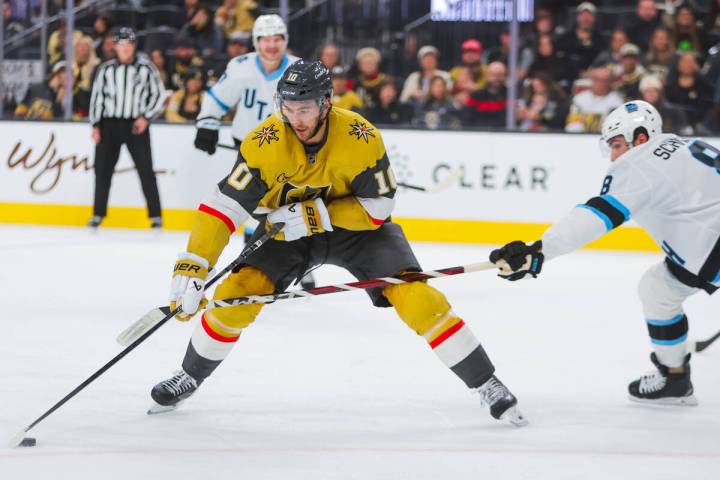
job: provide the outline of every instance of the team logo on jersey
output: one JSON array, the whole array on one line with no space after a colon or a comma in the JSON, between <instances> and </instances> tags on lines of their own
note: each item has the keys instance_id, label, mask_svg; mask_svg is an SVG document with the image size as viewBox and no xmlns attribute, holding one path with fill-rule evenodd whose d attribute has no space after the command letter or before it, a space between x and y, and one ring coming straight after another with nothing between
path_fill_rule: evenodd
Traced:
<instances>
[{"instance_id":1,"label":"team logo on jersey","mask_svg":"<svg viewBox=\"0 0 720 480\"><path fill-rule=\"evenodd\" d=\"M364 122L360 122L356 119L353 124L350 125L351 129L348 135L354 136L358 139L364 139L366 143L369 143L369 137L375 137L375 134L373 134L374 128L368 127Z\"/></svg>"},{"instance_id":2,"label":"team logo on jersey","mask_svg":"<svg viewBox=\"0 0 720 480\"><path fill-rule=\"evenodd\" d=\"M279 137L277 136L278 130L276 130L274 124L272 124L268 127L265 127L260 130L254 132L255 136L251 140L259 140L259 146L261 147L264 143L270 144L274 140L279 140Z\"/></svg>"},{"instance_id":3,"label":"team logo on jersey","mask_svg":"<svg viewBox=\"0 0 720 480\"><path fill-rule=\"evenodd\" d=\"M331 188L330 185L315 187L306 185L304 186L297 186L290 183L286 183L281 191L279 200L279 205L285 205L297 202L302 202L308 200L313 200L317 198L322 198L323 200L327 200L327 196Z\"/></svg>"}]
</instances>

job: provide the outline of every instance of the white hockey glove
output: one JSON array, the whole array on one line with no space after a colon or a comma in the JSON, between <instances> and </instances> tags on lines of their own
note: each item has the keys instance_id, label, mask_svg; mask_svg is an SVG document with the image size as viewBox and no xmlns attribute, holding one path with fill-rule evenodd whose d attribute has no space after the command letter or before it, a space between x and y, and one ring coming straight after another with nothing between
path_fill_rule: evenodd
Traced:
<instances>
[{"instance_id":1,"label":"white hockey glove","mask_svg":"<svg viewBox=\"0 0 720 480\"><path fill-rule=\"evenodd\" d=\"M175 316L179 321L188 321L197 311L201 309L207 304L207 300L204 296L204 288L208 273L209 264L207 260L197 255L187 252L183 252L178 255L178 260L175 264L170 292L170 307L172 311L179 305L183 310Z\"/></svg>"},{"instance_id":2,"label":"white hockey glove","mask_svg":"<svg viewBox=\"0 0 720 480\"><path fill-rule=\"evenodd\" d=\"M328 211L322 199L317 197L317 199L294 203L277 208L267 215L267 220L271 225L280 222L285 224L284 228L274 238L278 240L293 241L300 238L333 230Z\"/></svg>"}]
</instances>

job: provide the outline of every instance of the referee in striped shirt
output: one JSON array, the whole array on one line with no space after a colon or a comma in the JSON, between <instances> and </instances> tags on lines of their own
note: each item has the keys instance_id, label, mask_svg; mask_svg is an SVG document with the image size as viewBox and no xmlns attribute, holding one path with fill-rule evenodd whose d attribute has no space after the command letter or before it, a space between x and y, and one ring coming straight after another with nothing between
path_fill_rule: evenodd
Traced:
<instances>
[{"instance_id":1,"label":"referee in striped shirt","mask_svg":"<svg viewBox=\"0 0 720 480\"><path fill-rule=\"evenodd\" d=\"M155 66L145 56L136 56L136 36L131 28L120 28L113 37L116 58L108 61L98 67L92 90L89 119L92 125L92 136L95 143L95 184L93 216L89 223L89 227L98 227L107 213L107 205L112 176L123 144L127 146L139 175L148 210L152 228L162 228L161 211L158 189L153 167L148 122L163 109L165 93L160 76Z\"/></svg>"}]
</instances>

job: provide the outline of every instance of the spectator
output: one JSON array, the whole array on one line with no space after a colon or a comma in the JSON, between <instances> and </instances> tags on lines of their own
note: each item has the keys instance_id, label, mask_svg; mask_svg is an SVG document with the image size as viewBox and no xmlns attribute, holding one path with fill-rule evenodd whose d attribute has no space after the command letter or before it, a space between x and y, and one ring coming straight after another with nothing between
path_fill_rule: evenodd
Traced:
<instances>
[{"instance_id":1,"label":"spectator","mask_svg":"<svg viewBox=\"0 0 720 480\"><path fill-rule=\"evenodd\" d=\"M569 63L568 68L572 71L570 78L578 77L582 71L588 69L604 47L604 43L602 38L596 27L596 6L590 2L582 2L576 9L576 21L575 28L559 37L557 42L558 50L562 52Z\"/></svg>"},{"instance_id":2,"label":"spectator","mask_svg":"<svg viewBox=\"0 0 720 480\"><path fill-rule=\"evenodd\" d=\"M235 33L251 33L258 7L258 3L253 0L224 0L215 13L214 21L217 26L222 29L225 37L229 37Z\"/></svg>"},{"instance_id":3,"label":"spectator","mask_svg":"<svg viewBox=\"0 0 720 480\"><path fill-rule=\"evenodd\" d=\"M197 118L203 98L204 94L203 88L205 83L205 76L203 71L196 67L192 67L184 77L184 88L177 90L171 97L165 112L165 118L168 122L175 123L188 123L192 122Z\"/></svg>"},{"instance_id":4,"label":"spectator","mask_svg":"<svg viewBox=\"0 0 720 480\"><path fill-rule=\"evenodd\" d=\"M327 69L331 71L337 66L341 66L340 53L340 49L334 44L330 42L323 44L319 52L318 59L324 64Z\"/></svg>"},{"instance_id":5,"label":"spectator","mask_svg":"<svg viewBox=\"0 0 720 480\"><path fill-rule=\"evenodd\" d=\"M103 37L100 46L100 53L99 58L102 63L114 59L116 54L114 49L113 36L112 32L107 32Z\"/></svg>"},{"instance_id":6,"label":"spectator","mask_svg":"<svg viewBox=\"0 0 720 480\"><path fill-rule=\"evenodd\" d=\"M246 32L235 32L228 37L226 46L226 50L224 54L216 55L213 60L211 66L208 70L208 86L213 86L224 72L228 63L231 59L248 53L250 49L249 47L251 40L251 34Z\"/></svg>"},{"instance_id":7,"label":"spectator","mask_svg":"<svg viewBox=\"0 0 720 480\"><path fill-rule=\"evenodd\" d=\"M547 76L563 88L569 91L571 78L563 58L555 50L553 40L550 35L542 34L538 40L537 53L535 59L531 65L527 76L534 77L542 73Z\"/></svg>"},{"instance_id":8,"label":"spectator","mask_svg":"<svg viewBox=\"0 0 720 480\"><path fill-rule=\"evenodd\" d=\"M453 83L457 82L462 71L467 72L471 77L475 85L474 89L483 88L486 83L486 67L482 62L483 47L481 42L472 38L464 41L461 46L461 64L452 68L450 72L450 77Z\"/></svg>"},{"instance_id":9,"label":"spectator","mask_svg":"<svg viewBox=\"0 0 720 480\"><path fill-rule=\"evenodd\" d=\"M66 20L62 17L59 21L57 30L51 33L48 39L47 49L48 57L48 62L51 66L60 60L65 58L66 34ZM72 35L73 41L73 45L83 36L82 32L75 30Z\"/></svg>"},{"instance_id":10,"label":"spectator","mask_svg":"<svg viewBox=\"0 0 720 480\"><path fill-rule=\"evenodd\" d=\"M24 98L17 106L14 113L16 118L36 120L44 120L63 119L65 110L64 103L66 80L66 61L59 61L53 66L46 83L32 86ZM79 119L87 115L87 110L81 111L79 105L85 105L86 109L90 98L82 98L85 93L73 94L73 119Z\"/></svg>"},{"instance_id":11,"label":"spectator","mask_svg":"<svg viewBox=\"0 0 720 480\"><path fill-rule=\"evenodd\" d=\"M162 49L156 48L150 52L150 58L152 62L155 66L157 70L164 88L167 89L172 90L172 87L170 83L170 77L167 70L167 60L165 55Z\"/></svg>"},{"instance_id":12,"label":"spectator","mask_svg":"<svg viewBox=\"0 0 720 480\"><path fill-rule=\"evenodd\" d=\"M354 90L361 98L366 108L371 108L377 104L379 91L387 76L380 71L380 65L382 58L380 52L376 49L371 47L367 47L359 50L356 55L356 60L359 72L357 80L354 84Z\"/></svg>"},{"instance_id":13,"label":"spectator","mask_svg":"<svg viewBox=\"0 0 720 480\"><path fill-rule=\"evenodd\" d=\"M424 128L433 130L441 128L446 129L459 129L461 126L458 109L456 107L449 92L446 79L442 76L436 75L430 79L428 98L421 104L417 110L413 123Z\"/></svg>"},{"instance_id":14,"label":"spectator","mask_svg":"<svg viewBox=\"0 0 720 480\"><path fill-rule=\"evenodd\" d=\"M508 64L510 45L510 32L504 29L500 34L499 39L499 44L488 49L484 54L483 63L487 65L494 62L500 62L507 66Z\"/></svg>"},{"instance_id":15,"label":"spectator","mask_svg":"<svg viewBox=\"0 0 720 480\"><path fill-rule=\"evenodd\" d=\"M620 49L625 45L629 43L629 39L625 30L621 29L616 29L612 32L611 36L609 48L603 50L593 62L593 68L607 68L613 70L618 69L620 62Z\"/></svg>"},{"instance_id":16,"label":"spectator","mask_svg":"<svg viewBox=\"0 0 720 480\"><path fill-rule=\"evenodd\" d=\"M477 90L471 94L466 104L461 111L462 118L464 126L487 127L494 127L499 128L504 126L506 122L507 96L506 79L507 81L507 73L505 65L501 62L494 62L488 65L487 77L488 77L485 88Z\"/></svg>"},{"instance_id":17,"label":"spectator","mask_svg":"<svg viewBox=\"0 0 720 480\"><path fill-rule=\"evenodd\" d=\"M552 37L555 33L556 28L552 14L550 10L543 8L538 8L535 14L535 18L533 24L533 30L527 34L521 37L522 46L520 50L518 61L518 72L520 80L524 79L527 75L537 55L537 47L540 35L548 35Z\"/></svg>"},{"instance_id":18,"label":"spectator","mask_svg":"<svg viewBox=\"0 0 720 480\"><path fill-rule=\"evenodd\" d=\"M103 51L103 43L106 36L113 38L109 35L112 29L112 23L110 19L107 15L101 14L96 17L96 18L93 24L93 30L92 34L93 44L97 58L104 58ZM104 60L107 60L114 57L110 57ZM110 50L112 50L111 46Z\"/></svg>"},{"instance_id":19,"label":"spectator","mask_svg":"<svg viewBox=\"0 0 720 480\"><path fill-rule=\"evenodd\" d=\"M646 101L654 106L658 111L663 121L663 132L668 133L675 133L681 135L692 135L693 131L688 122L685 113L681 110L672 106L666 101L661 80L652 74L649 74L644 76L639 85L639 88L642 100Z\"/></svg>"},{"instance_id":20,"label":"spectator","mask_svg":"<svg viewBox=\"0 0 720 480\"><path fill-rule=\"evenodd\" d=\"M20 33L27 28L27 23L20 18L14 17L10 3L6 1L2 3L4 26L4 35L6 40Z\"/></svg>"},{"instance_id":21,"label":"spectator","mask_svg":"<svg viewBox=\"0 0 720 480\"><path fill-rule=\"evenodd\" d=\"M191 20L182 27L180 35L186 36L191 39L196 49L202 56L207 57L217 53L221 52L223 44L223 32L212 22L213 14L212 10L209 5L200 4L197 8Z\"/></svg>"},{"instance_id":22,"label":"spectator","mask_svg":"<svg viewBox=\"0 0 720 480\"><path fill-rule=\"evenodd\" d=\"M196 13L199 6L199 0L184 0L184 19L185 17L184 23L190 22Z\"/></svg>"},{"instance_id":23,"label":"spectator","mask_svg":"<svg viewBox=\"0 0 720 480\"><path fill-rule=\"evenodd\" d=\"M611 91L612 75L609 70L601 68L590 71L591 85L590 90L584 90L573 97L565 128L567 132L599 133L604 119L610 112L624 103L623 99L617 92Z\"/></svg>"},{"instance_id":24,"label":"spectator","mask_svg":"<svg viewBox=\"0 0 720 480\"><path fill-rule=\"evenodd\" d=\"M453 85L451 93L454 99L456 106L459 108L466 104L471 94L478 89L476 83L471 74L469 69L465 67L460 67L456 72L457 80L453 82Z\"/></svg>"},{"instance_id":25,"label":"spectator","mask_svg":"<svg viewBox=\"0 0 720 480\"><path fill-rule=\"evenodd\" d=\"M398 101L399 93L399 87L393 79L386 78L380 86L378 93L378 99L376 104L363 110L362 115L371 122L378 125L409 125L413 117L413 109L409 105L403 104Z\"/></svg>"},{"instance_id":26,"label":"spectator","mask_svg":"<svg viewBox=\"0 0 720 480\"><path fill-rule=\"evenodd\" d=\"M183 76L187 74L191 67L203 67L204 65L202 58L198 57L193 41L187 37L182 36L177 39L174 52L175 56L174 62L169 65L168 72L172 89L179 89L183 88Z\"/></svg>"},{"instance_id":27,"label":"spectator","mask_svg":"<svg viewBox=\"0 0 720 480\"><path fill-rule=\"evenodd\" d=\"M516 117L519 123L520 130L529 131L563 130L568 111L568 103L565 93L545 74L540 73L535 77L529 78L528 86L524 95L519 101Z\"/></svg>"},{"instance_id":28,"label":"spectator","mask_svg":"<svg viewBox=\"0 0 720 480\"><path fill-rule=\"evenodd\" d=\"M618 72L616 73L617 79L613 86L627 101L639 98L639 84L646 71L640 63L640 49L635 45L630 43L623 46L620 50L620 67Z\"/></svg>"},{"instance_id":29,"label":"spectator","mask_svg":"<svg viewBox=\"0 0 720 480\"><path fill-rule=\"evenodd\" d=\"M417 56L420 68L420 70L412 73L408 76L404 84L400 98L400 103L411 103L415 105L419 105L427 100L429 96L429 88L431 79L436 76L444 78L448 86L451 82L449 74L445 71L437 69L439 52L437 48L433 46L427 45L420 48Z\"/></svg>"},{"instance_id":30,"label":"spectator","mask_svg":"<svg viewBox=\"0 0 720 480\"><path fill-rule=\"evenodd\" d=\"M675 52L674 43L669 30L663 27L659 27L654 32L651 39L649 48L645 59L645 63L649 72L657 77L664 82L667 77L669 70L674 58Z\"/></svg>"},{"instance_id":31,"label":"spectator","mask_svg":"<svg viewBox=\"0 0 720 480\"><path fill-rule=\"evenodd\" d=\"M702 122L712 105L713 89L700 74L696 54L692 52L686 52L679 55L676 67L669 74L665 91L667 100L676 106L683 108L690 124L695 129Z\"/></svg>"},{"instance_id":32,"label":"spectator","mask_svg":"<svg viewBox=\"0 0 720 480\"><path fill-rule=\"evenodd\" d=\"M73 65L74 88L78 88L87 92L88 98L91 91L93 78L96 67L100 64L100 60L96 57L91 37L87 36L82 36L75 45Z\"/></svg>"},{"instance_id":33,"label":"spectator","mask_svg":"<svg viewBox=\"0 0 720 480\"><path fill-rule=\"evenodd\" d=\"M355 110L360 111L363 107L362 99L350 88L349 82L346 70L341 66L338 65L332 68L331 72L333 91L333 96L331 100L334 107L350 110Z\"/></svg>"},{"instance_id":34,"label":"spectator","mask_svg":"<svg viewBox=\"0 0 720 480\"><path fill-rule=\"evenodd\" d=\"M624 29L628 34L632 43L638 46L642 52L646 52L650 44L650 41L656 29L661 26L661 19L654 0L638 0L634 15L630 16L623 24Z\"/></svg>"},{"instance_id":35,"label":"spectator","mask_svg":"<svg viewBox=\"0 0 720 480\"><path fill-rule=\"evenodd\" d=\"M688 4L683 4L676 9L674 20L674 38L677 51L688 52L692 51L704 54L710 46L710 42L707 33L700 29L697 23L693 9Z\"/></svg>"}]
</instances>

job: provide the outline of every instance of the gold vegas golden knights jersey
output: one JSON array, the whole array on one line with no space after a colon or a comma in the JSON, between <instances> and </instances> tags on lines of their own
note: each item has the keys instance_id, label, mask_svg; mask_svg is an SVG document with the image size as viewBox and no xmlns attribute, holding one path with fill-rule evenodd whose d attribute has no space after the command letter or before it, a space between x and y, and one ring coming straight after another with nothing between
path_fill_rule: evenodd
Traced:
<instances>
[{"instance_id":1,"label":"gold vegas golden knights jersey","mask_svg":"<svg viewBox=\"0 0 720 480\"><path fill-rule=\"evenodd\" d=\"M396 184L379 131L360 115L347 110L333 108L328 115L326 135L320 144L313 146L303 145L295 135L291 126L274 114L255 128L242 142L238 159L231 173L219 183L212 197L200 205L187 250L207 259L213 266L232 233L252 214L258 218L283 205L321 197L327 206L333 227L353 231L377 229L389 218L393 208Z\"/></svg>"}]
</instances>

